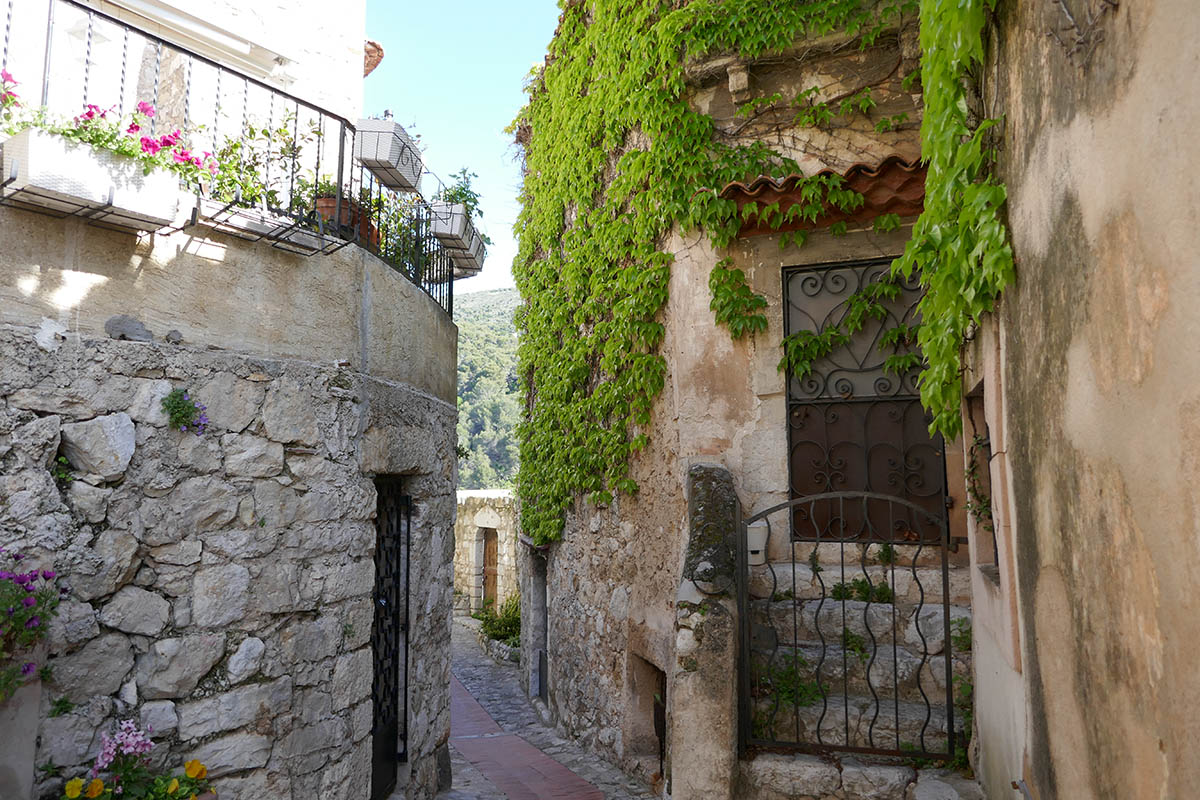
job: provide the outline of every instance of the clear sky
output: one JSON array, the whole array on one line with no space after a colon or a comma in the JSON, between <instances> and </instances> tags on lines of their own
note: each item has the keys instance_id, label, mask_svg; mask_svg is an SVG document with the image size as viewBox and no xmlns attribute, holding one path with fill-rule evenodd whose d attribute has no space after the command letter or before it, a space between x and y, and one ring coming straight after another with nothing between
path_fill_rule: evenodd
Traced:
<instances>
[{"instance_id":1,"label":"clear sky","mask_svg":"<svg viewBox=\"0 0 1200 800\"><path fill-rule=\"evenodd\" d=\"M376 116L388 108L410 134L420 134L426 166L445 181L463 165L479 175L473 185L482 195L483 220L477 223L493 242L480 276L456 282L455 291L461 293L513 286L510 267L516 248L512 230L518 211L519 166L511 137L503 132L524 102L523 80L533 65L542 61L557 22L558 10L556 0L367 0L366 37L381 43L386 54L381 64L364 82L364 112Z\"/></svg>"}]
</instances>

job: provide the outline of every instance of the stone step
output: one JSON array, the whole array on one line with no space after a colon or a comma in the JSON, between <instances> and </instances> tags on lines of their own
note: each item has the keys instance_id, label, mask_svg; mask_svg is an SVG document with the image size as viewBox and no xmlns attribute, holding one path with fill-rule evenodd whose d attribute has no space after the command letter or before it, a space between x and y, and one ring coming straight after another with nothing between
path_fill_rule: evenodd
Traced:
<instances>
[{"instance_id":1,"label":"stone step","mask_svg":"<svg viewBox=\"0 0 1200 800\"><path fill-rule=\"evenodd\" d=\"M786 704L777 698L758 698L752 705L752 729L754 738L770 740L778 744L808 744L831 747L846 746L891 749L897 748L941 752L947 748L946 726L947 712L944 703L917 703L850 695L830 695L824 698L818 697L808 705ZM955 728L961 731L962 721L955 713Z\"/></svg>"},{"instance_id":2,"label":"stone step","mask_svg":"<svg viewBox=\"0 0 1200 800\"><path fill-rule=\"evenodd\" d=\"M752 648L756 650L769 650L778 645L809 641L842 644L846 631L870 649L872 641L878 647L891 646L893 642L908 649L919 657L923 654L929 656L940 654L945 648L944 608L940 604L915 607L900 604L870 603L854 600L838 601L827 599L802 601L756 602L751 604L750 613ZM952 630L956 619L971 619L970 609L950 605L949 612Z\"/></svg>"},{"instance_id":3,"label":"stone step","mask_svg":"<svg viewBox=\"0 0 1200 800\"><path fill-rule=\"evenodd\" d=\"M910 765L870 763L863 759L844 757L837 760L802 754L761 753L739 763L739 779L736 796L745 800L781 800L802 797L835 797L844 800L984 800L984 795L977 783L949 770L941 769L915 770Z\"/></svg>"},{"instance_id":4,"label":"stone step","mask_svg":"<svg viewBox=\"0 0 1200 800\"><path fill-rule=\"evenodd\" d=\"M771 654L757 654L752 666L751 683L762 691L768 690L772 682L772 674L824 687L826 693L848 693L865 697L898 698L906 701L923 702L922 693L934 703L946 702L946 664L944 655L929 656L924 659L905 648L886 645L873 650L868 645L862 649L830 645L824 647L818 642L803 642L797 649L782 645ZM966 677L971 671L967 658L956 658L952 660L952 674ZM774 668L767 669L768 657ZM799 661L794 660L793 653L799 656Z\"/></svg>"},{"instance_id":5,"label":"stone step","mask_svg":"<svg viewBox=\"0 0 1200 800\"><path fill-rule=\"evenodd\" d=\"M940 603L945 595L941 568L937 567L906 567L898 564L894 567L862 562L848 559L843 566L839 563L822 565L819 573L814 573L810 564L805 561L789 562L785 561L750 567L748 587L751 597L758 599L774 599L795 598L803 600L830 597L835 585L865 578L873 585L886 584L893 592L899 604ZM947 574L950 602L954 604L970 605L970 573L967 567L951 567Z\"/></svg>"}]
</instances>

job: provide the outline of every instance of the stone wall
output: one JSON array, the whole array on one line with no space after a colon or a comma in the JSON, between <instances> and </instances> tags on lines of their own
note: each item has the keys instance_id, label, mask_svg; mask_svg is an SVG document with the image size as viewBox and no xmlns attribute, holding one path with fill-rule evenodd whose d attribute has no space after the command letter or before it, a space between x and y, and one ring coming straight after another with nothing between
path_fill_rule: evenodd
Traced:
<instances>
[{"instance_id":1,"label":"stone wall","mask_svg":"<svg viewBox=\"0 0 1200 800\"><path fill-rule=\"evenodd\" d=\"M1200 338L1200 272L1198 268L1200 187L1195 178L1195 132L1200 123L1195 47L1200 21L1188 0L1110 4L1073 0L1064 5L1022 0L1001 5L984 75L983 108L1006 122L999 155L1018 276L978 344L975 375L984 378L993 450L993 505L1002 516L1000 586L990 590L983 574L974 579L990 599L978 608L976 636L988 658L977 670L981 751L979 770L991 798L1020 798L1010 785L1023 780L1034 797L1109 798L1191 797L1200 792L1200 764L1191 747L1200 735L1194 645L1200 637L1200 601L1195 590L1195 565L1200 557L1200 363L1195 344ZM1071 51L1078 34L1086 34L1086 47ZM1080 27L1071 31L1064 7Z\"/></svg>"},{"instance_id":2,"label":"stone wall","mask_svg":"<svg viewBox=\"0 0 1200 800\"><path fill-rule=\"evenodd\" d=\"M371 473L403 473L416 503L413 524L410 720L414 796L429 796L436 785L436 752L448 736L448 626L454 412L448 405L403 385L385 383L346 368L162 344L83 339L72 334L36 342L33 329L0 327L0 455L4 481L0 545L22 549L36 565L55 569L71 588L49 637L52 680L41 687L40 728L20 733L40 738L35 763L61 766L66 777L83 769L116 719L130 717L154 728L156 763L204 760L223 798L275 796L365 798L370 775L372 658L371 647L375 494ZM207 405L210 427L201 435L168 428L159 400L177 386ZM56 482L49 469L60 453L70 462L71 480ZM38 796L60 790L63 779L48 779L38 786ZM74 707L63 715L49 712L63 698Z\"/></svg>"},{"instance_id":3,"label":"stone wall","mask_svg":"<svg viewBox=\"0 0 1200 800\"><path fill-rule=\"evenodd\" d=\"M455 610L464 613L474 613L484 606L485 529L496 531L497 547L496 605L511 595L519 592L517 573L517 517L515 500L510 490L459 490L457 494L457 512L455 524L454 579Z\"/></svg>"}]
</instances>

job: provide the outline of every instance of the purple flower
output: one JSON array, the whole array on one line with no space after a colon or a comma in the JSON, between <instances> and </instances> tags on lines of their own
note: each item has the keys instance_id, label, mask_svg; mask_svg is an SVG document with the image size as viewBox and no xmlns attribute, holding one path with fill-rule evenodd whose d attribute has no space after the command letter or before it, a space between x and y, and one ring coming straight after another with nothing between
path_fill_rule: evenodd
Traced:
<instances>
[{"instance_id":1,"label":"purple flower","mask_svg":"<svg viewBox=\"0 0 1200 800\"><path fill-rule=\"evenodd\" d=\"M13 553L12 557L14 561L21 561L24 557L24 555L19 553Z\"/></svg>"},{"instance_id":2,"label":"purple flower","mask_svg":"<svg viewBox=\"0 0 1200 800\"><path fill-rule=\"evenodd\" d=\"M31 675L35 672L36 668L36 664L33 662L28 662L23 665L21 672L23 676L27 676Z\"/></svg>"},{"instance_id":3,"label":"purple flower","mask_svg":"<svg viewBox=\"0 0 1200 800\"><path fill-rule=\"evenodd\" d=\"M27 608L36 605L36 598L31 596L27 596L22 600L22 604Z\"/></svg>"},{"instance_id":4,"label":"purple flower","mask_svg":"<svg viewBox=\"0 0 1200 800\"><path fill-rule=\"evenodd\" d=\"M56 576L56 572L49 570L42 570L41 575L44 580L53 580Z\"/></svg>"},{"instance_id":5,"label":"purple flower","mask_svg":"<svg viewBox=\"0 0 1200 800\"><path fill-rule=\"evenodd\" d=\"M31 629L39 627L41 623L40 617L36 616L32 616L25 624L26 629Z\"/></svg>"}]
</instances>

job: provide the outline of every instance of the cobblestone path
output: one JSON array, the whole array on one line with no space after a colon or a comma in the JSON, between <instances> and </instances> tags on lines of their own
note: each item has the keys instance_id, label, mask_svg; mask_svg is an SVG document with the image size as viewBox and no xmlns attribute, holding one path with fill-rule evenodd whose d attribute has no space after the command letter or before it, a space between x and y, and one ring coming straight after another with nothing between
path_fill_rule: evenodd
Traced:
<instances>
[{"instance_id":1,"label":"cobblestone path","mask_svg":"<svg viewBox=\"0 0 1200 800\"><path fill-rule=\"evenodd\" d=\"M438 800L647 800L653 797L646 788L610 764L560 736L543 724L519 686L517 666L497 664L480 650L474 632L456 620L452 638L451 739L453 788L438 795Z\"/></svg>"}]
</instances>

